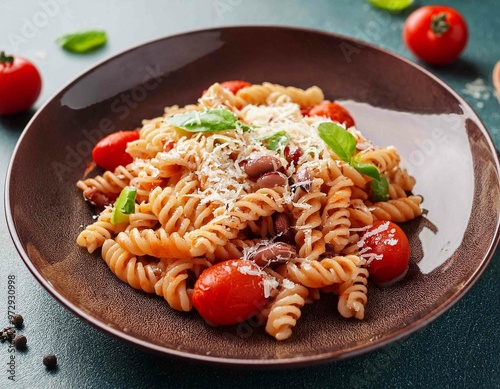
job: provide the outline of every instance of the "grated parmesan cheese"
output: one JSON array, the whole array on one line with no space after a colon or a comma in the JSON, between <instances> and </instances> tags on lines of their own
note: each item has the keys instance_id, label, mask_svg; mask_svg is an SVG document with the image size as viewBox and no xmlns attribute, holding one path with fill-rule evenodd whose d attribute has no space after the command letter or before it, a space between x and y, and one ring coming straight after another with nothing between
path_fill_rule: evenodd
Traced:
<instances>
[{"instance_id":1,"label":"grated parmesan cheese","mask_svg":"<svg viewBox=\"0 0 500 389\"><path fill-rule=\"evenodd\" d=\"M275 277L273 277L268 275L264 278L263 282L264 290L264 294L265 298L267 298L271 296L271 292L276 289L278 288L279 284Z\"/></svg>"},{"instance_id":2,"label":"grated parmesan cheese","mask_svg":"<svg viewBox=\"0 0 500 389\"><path fill-rule=\"evenodd\" d=\"M283 287L286 289L293 289L295 287L295 283L292 281L286 278L284 278L282 282Z\"/></svg>"},{"instance_id":3,"label":"grated parmesan cheese","mask_svg":"<svg viewBox=\"0 0 500 389\"><path fill-rule=\"evenodd\" d=\"M307 169L319 169L324 155L332 153L318 135L317 128L318 124L328 120L320 117L302 117L300 106L293 102L278 106L263 106L247 105L238 113L242 121L255 127L247 132L240 129L209 134L197 134L190 138L182 136L168 152L159 152L156 157L159 163L175 163L194 172L200 182L200 190L188 196L199 198L202 204L213 203L219 204L229 211L233 209L237 201L243 196L254 191L242 166L245 161L255 156L268 155L279 158L283 166L287 166L286 174L289 179L295 171L295 166L288 163L283 155L267 148L259 139L285 129L290 137L290 144L303 149L304 154L299 162ZM282 199L283 205L290 204L297 208L308 209L310 205L293 202L295 187L306 184L305 182L286 186ZM211 107L222 106L228 101L222 101L207 103L215 95L221 97L219 89L213 93L209 91L203 95L202 100ZM138 168L144 162L136 161ZM159 171L154 171L153 176L157 176Z\"/></svg>"}]
</instances>

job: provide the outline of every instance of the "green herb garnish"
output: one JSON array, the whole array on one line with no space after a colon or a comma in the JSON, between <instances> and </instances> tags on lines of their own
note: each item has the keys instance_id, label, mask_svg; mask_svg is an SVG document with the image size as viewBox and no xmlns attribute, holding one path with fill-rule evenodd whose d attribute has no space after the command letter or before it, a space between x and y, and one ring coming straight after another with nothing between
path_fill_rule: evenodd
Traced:
<instances>
[{"instance_id":1,"label":"green herb garnish","mask_svg":"<svg viewBox=\"0 0 500 389\"><path fill-rule=\"evenodd\" d=\"M137 190L136 188L129 186L124 187L116 201L113 210L111 218L111 223L116 224L128 222L129 216L135 209L135 201Z\"/></svg>"},{"instance_id":2,"label":"green herb garnish","mask_svg":"<svg viewBox=\"0 0 500 389\"><path fill-rule=\"evenodd\" d=\"M354 154L356 145L356 141L353 135L351 134L341 126L334 123L325 122L318 125L318 131L321 138L344 162L351 164L352 158Z\"/></svg>"},{"instance_id":3,"label":"green herb garnish","mask_svg":"<svg viewBox=\"0 0 500 389\"><path fill-rule=\"evenodd\" d=\"M369 0L369 3L378 8L389 11L394 12L399 12L405 9L410 6L413 2L415 0Z\"/></svg>"},{"instance_id":4,"label":"green herb garnish","mask_svg":"<svg viewBox=\"0 0 500 389\"><path fill-rule=\"evenodd\" d=\"M356 144L354 136L341 126L337 124L329 122L323 122L318 127L319 137L345 162L361 173L366 175L372 178L371 189L374 201L383 201L388 199L388 183L386 179L380 176L378 169L372 164L359 162L354 155Z\"/></svg>"},{"instance_id":5,"label":"green herb garnish","mask_svg":"<svg viewBox=\"0 0 500 389\"><path fill-rule=\"evenodd\" d=\"M374 180L378 180L381 178L378 169L373 164L367 163L361 163L356 160L356 156L348 163L358 171L363 174L368 176L374 179Z\"/></svg>"},{"instance_id":6,"label":"green herb garnish","mask_svg":"<svg viewBox=\"0 0 500 389\"><path fill-rule=\"evenodd\" d=\"M67 34L57 39L56 42L60 44L62 48L68 51L76 53L84 53L92 51L104 45L107 41L107 37L105 31L93 30Z\"/></svg>"},{"instance_id":7,"label":"green herb garnish","mask_svg":"<svg viewBox=\"0 0 500 389\"><path fill-rule=\"evenodd\" d=\"M277 151L281 151L285 148L289 141L290 137L286 131L282 130L267 136L265 136L259 139L269 150Z\"/></svg>"},{"instance_id":8,"label":"green herb garnish","mask_svg":"<svg viewBox=\"0 0 500 389\"><path fill-rule=\"evenodd\" d=\"M204 111L192 111L174 115L169 117L168 121L176 127L188 132L213 132L238 129L246 131L252 129L247 125L238 120L237 116L228 110L224 109L209 109Z\"/></svg>"},{"instance_id":9,"label":"green herb garnish","mask_svg":"<svg viewBox=\"0 0 500 389\"><path fill-rule=\"evenodd\" d=\"M381 176L379 180L372 180L370 184L372 199L375 202L383 201L387 201L389 198L389 184L386 178Z\"/></svg>"}]
</instances>

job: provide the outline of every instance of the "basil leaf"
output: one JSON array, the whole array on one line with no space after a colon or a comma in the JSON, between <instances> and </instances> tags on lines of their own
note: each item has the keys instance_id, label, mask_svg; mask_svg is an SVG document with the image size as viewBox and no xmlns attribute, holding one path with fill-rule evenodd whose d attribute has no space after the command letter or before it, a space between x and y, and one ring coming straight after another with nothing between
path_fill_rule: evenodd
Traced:
<instances>
[{"instance_id":1,"label":"basil leaf","mask_svg":"<svg viewBox=\"0 0 500 389\"><path fill-rule=\"evenodd\" d=\"M356 160L356 157L353 158L356 146L356 141L353 135L342 127L334 123L324 122L318 126L319 135L323 140L341 159L349 164L359 172L372 178L371 185L371 190L375 201L384 201L388 199L388 193L389 185L385 178L380 176L380 173L375 165L368 163L363 163Z\"/></svg>"},{"instance_id":2,"label":"basil leaf","mask_svg":"<svg viewBox=\"0 0 500 389\"><path fill-rule=\"evenodd\" d=\"M107 41L106 32L97 30L91 30L75 33L67 34L57 39L56 42L60 44L62 48L68 51L76 53L85 53L96 49L104 45Z\"/></svg>"},{"instance_id":3,"label":"basil leaf","mask_svg":"<svg viewBox=\"0 0 500 389\"><path fill-rule=\"evenodd\" d=\"M319 135L324 142L345 162L350 163L352 157L354 153L356 145L356 141L353 135L346 130L341 126L337 124L329 122L324 122L319 125L318 128Z\"/></svg>"},{"instance_id":4,"label":"basil leaf","mask_svg":"<svg viewBox=\"0 0 500 389\"><path fill-rule=\"evenodd\" d=\"M381 176L379 180L372 180L370 186L371 184L371 188L372 200L375 202L383 201L387 201L389 198L389 184L386 178Z\"/></svg>"},{"instance_id":5,"label":"basil leaf","mask_svg":"<svg viewBox=\"0 0 500 389\"><path fill-rule=\"evenodd\" d=\"M129 186L124 187L116 201L113 210L111 218L111 223L116 224L126 222L129 220L129 216L135 209L135 201L137 190L136 188Z\"/></svg>"},{"instance_id":6,"label":"basil leaf","mask_svg":"<svg viewBox=\"0 0 500 389\"><path fill-rule=\"evenodd\" d=\"M253 128L245 124L238 120L236 123L236 129L240 129L244 131L245 132L253 130L251 129Z\"/></svg>"},{"instance_id":7,"label":"basil leaf","mask_svg":"<svg viewBox=\"0 0 500 389\"><path fill-rule=\"evenodd\" d=\"M246 128L250 129L251 128L238 121L237 117L230 111L223 109L209 109L204 111L192 111L171 116L168 119L173 125L183 130L190 132L212 132L228 130L233 130L239 127L245 130Z\"/></svg>"},{"instance_id":8,"label":"basil leaf","mask_svg":"<svg viewBox=\"0 0 500 389\"><path fill-rule=\"evenodd\" d=\"M369 0L369 3L378 8L394 12L399 12L405 9L410 6L413 2L413 0Z\"/></svg>"},{"instance_id":9,"label":"basil leaf","mask_svg":"<svg viewBox=\"0 0 500 389\"><path fill-rule=\"evenodd\" d=\"M290 138L289 134L285 131L283 130L262 138L259 139L262 141L266 144L266 147L270 150L277 151L281 151L285 148L288 143Z\"/></svg>"},{"instance_id":10,"label":"basil leaf","mask_svg":"<svg viewBox=\"0 0 500 389\"><path fill-rule=\"evenodd\" d=\"M354 160L351 161L351 166L357 170L357 171L370 177L374 179L375 180L380 180L380 174L377 168L373 164L367 163L361 163Z\"/></svg>"}]
</instances>

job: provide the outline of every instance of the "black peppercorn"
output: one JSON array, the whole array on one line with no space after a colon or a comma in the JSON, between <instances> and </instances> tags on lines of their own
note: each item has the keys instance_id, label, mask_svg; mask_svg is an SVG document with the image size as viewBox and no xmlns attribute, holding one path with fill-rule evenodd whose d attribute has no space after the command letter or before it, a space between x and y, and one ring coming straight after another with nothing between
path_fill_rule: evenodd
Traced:
<instances>
[{"instance_id":1,"label":"black peppercorn","mask_svg":"<svg viewBox=\"0 0 500 389\"><path fill-rule=\"evenodd\" d=\"M19 314L16 314L12 316L10 322L17 328L21 328L23 324L24 320L23 316Z\"/></svg>"},{"instance_id":2,"label":"black peppercorn","mask_svg":"<svg viewBox=\"0 0 500 389\"><path fill-rule=\"evenodd\" d=\"M13 342L16 349L20 350L25 349L27 344L27 340L26 336L22 335L16 335Z\"/></svg>"},{"instance_id":3,"label":"black peppercorn","mask_svg":"<svg viewBox=\"0 0 500 389\"><path fill-rule=\"evenodd\" d=\"M16 332L14 328L15 327L6 327L8 328L4 328L0 333L0 341L3 342L6 340L11 341L14 339Z\"/></svg>"},{"instance_id":4,"label":"black peppercorn","mask_svg":"<svg viewBox=\"0 0 500 389\"><path fill-rule=\"evenodd\" d=\"M43 357L43 363L46 367L46 368L50 370L54 369L57 365L57 357L53 354L48 354Z\"/></svg>"}]
</instances>

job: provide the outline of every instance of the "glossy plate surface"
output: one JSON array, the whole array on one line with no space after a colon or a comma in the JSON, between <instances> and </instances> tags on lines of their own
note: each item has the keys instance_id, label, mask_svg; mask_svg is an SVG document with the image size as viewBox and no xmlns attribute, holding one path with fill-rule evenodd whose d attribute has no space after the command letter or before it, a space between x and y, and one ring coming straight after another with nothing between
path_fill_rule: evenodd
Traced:
<instances>
[{"instance_id":1,"label":"glossy plate surface","mask_svg":"<svg viewBox=\"0 0 500 389\"><path fill-rule=\"evenodd\" d=\"M191 32L158 40L131 49L101 63L77 78L54 96L29 123L15 150L8 173L6 189L6 214L12 237L24 261L41 284L59 301L78 316L112 335L146 349L164 354L218 363L261 365L306 364L348 357L380 347L405 337L431 322L460 299L484 271L498 242L500 199L498 159L489 135L477 116L463 99L431 74L402 58L375 47L347 38L310 30L276 27L234 27ZM304 88L314 85L321 87L328 99L341 101L351 112L360 130L378 146L395 145L403 159L402 163L417 180L414 192L423 196L424 216L403 226L409 235L413 251L409 273L402 282L384 290L369 284L369 300L364 321L342 319L337 312L335 297L330 296L305 307L291 339L278 343L253 322L222 328L208 327L195 312L183 313L173 311L162 298L137 291L115 278L97 253L91 254L76 245L76 239L82 227L92 222L91 213L75 184L84 174L94 144L108 132L139 127L142 119L160 116L165 105L194 103L205 88L215 82L240 78L257 84L265 81Z\"/></svg>"}]
</instances>

